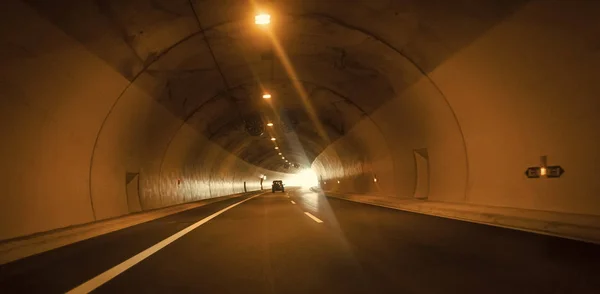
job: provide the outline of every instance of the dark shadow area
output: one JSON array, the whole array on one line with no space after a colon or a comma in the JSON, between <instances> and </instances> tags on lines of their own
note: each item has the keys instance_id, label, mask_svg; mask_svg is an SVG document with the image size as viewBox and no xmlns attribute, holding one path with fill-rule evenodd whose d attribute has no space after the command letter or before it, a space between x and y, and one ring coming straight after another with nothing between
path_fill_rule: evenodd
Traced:
<instances>
[{"instance_id":1,"label":"dark shadow area","mask_svg":"<svg viewBox=\"0 0 600 294\"><path fill-rule=\"evenodd\" d=\"M597 277L600 273L600 269L596 266L600 260L600 247L593 244L496 227L354 203L337 199L327 198L331 220L335 219L343 237L352 246L354 255L368 274L382 284L395 285L400 289L406 289L406 293L595 293L600 287ZM434 276L436 282L430 283Z\"/></svg>"}]
</instances>

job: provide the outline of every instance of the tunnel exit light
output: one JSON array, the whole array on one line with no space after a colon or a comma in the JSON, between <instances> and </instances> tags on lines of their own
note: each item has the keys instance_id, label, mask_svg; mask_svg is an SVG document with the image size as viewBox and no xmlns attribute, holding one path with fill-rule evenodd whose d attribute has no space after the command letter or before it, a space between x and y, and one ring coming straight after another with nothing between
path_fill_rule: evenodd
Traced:
<instances>
[{"instance_id":1,"label":"tunnel exit light","mask_svg":"<svg viewBox=\"0 0 600 294\"><path fill-rule=\"evenodd\" d=\"M288 181L288 183L292 186L304 187L308 188L318 186L319 182L316 173L310 169L303 169L298 173L292 176Z\"/></svg>"},{"instance_id":2,"label":"tunnel exit light","mask_svg":"<svg viewBox=\"0 0 600 294\"><path fill-rule=\"evenodd\" d=\"M255 16L255 24L261 25L265 25L270 24L271 20L271 16L268 14L263 13Z\"/></svg>"}]
</instances>

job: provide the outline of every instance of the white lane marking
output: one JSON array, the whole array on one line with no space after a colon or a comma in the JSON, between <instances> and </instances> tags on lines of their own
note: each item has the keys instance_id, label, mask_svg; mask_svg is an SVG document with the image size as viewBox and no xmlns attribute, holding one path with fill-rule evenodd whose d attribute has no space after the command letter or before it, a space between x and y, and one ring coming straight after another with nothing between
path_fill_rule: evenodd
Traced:
<instances>
[{"instance_id":1,"label":"white lane marking","mask_svg":"<svg viewBox=\"0 0 600 294\"><path fill-rule=\"evenodd\" d=\"M168 245L178 239L200 226L206 223L226 211L232 208L256 197L263 195L264 193L249 198L229 206L195 223L156 244L108 270L86 282L67 292L67 294L84 293L88 293L99 287L125 271Z\"/></svg>"},{"instance_id":2,"label":"white lane marking","mask_svg":"<svg viewBox=\"0 0 600 294\"><path fill-rule=\"evenodd\" d=\"M293 201L291 201L292 204L297 204Z\"/></svg>"},{"instance_id":3,"label":"white lane marking","mask_svg":"<svg viewBox=\"0 0 600 294\"><path fill-rule=\"evenodd\" d=\"M324 222L308 212L304 212L304 213L316 222L318 223L322 223Z\"/></svg>"}]
</instances>

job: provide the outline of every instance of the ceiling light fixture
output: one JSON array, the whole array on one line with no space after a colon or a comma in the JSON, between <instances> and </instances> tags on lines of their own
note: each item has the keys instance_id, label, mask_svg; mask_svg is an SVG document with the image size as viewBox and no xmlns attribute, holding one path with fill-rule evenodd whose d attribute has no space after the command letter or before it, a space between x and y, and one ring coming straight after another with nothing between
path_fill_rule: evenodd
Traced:
<instances>
[{"instance_id":1,"label":"ceiling light fixture","mask_svg":"<svg viewBox=\"0 0 600 294\"><path fill-rule=\"evenodd\" d=\"M271 141L275 141L277 139L273 137L272 136Z\"/></svg>"},{"instance_id":2,"label":"ceiling light fixture","mask_svg":"<svg viewBox=\"0 0 600 294\"><path fill-rule=\"evenodd\" d=\"M270 24L271 20L271 16L270 15L265 13L262 13L255 16L255 24L261 25L265 25Z\"/></svg>"},{"instance_id":3,"label":"ceiling light fixture","mask_svg":"<svg viewBox=\"0 0 600 294\"><path fill-rule=\"evenodd\" d=\"M273 123L269 122L268 124L267 122L267 126L271 126L269 127L273 126Z\"/></svg>"},{"instance_id":4,"label":"ceiling light fixture","mask_svg":"<svg viewBox=\"0 0 600 294\"><path fill-rule=\"evenodd\" d=\"M266 99L270 99L272 97L271 94L265 93L267 94L263 94L262 97L262 98Z\"/></svg>"},{"instance_id":5,"label":"ceiling light fixture","mask_svg":"<svg viewBox=\"0 0 600 294\"><path fill-rule=\"evenodd\" d=\"M274 149L276 149L276 150L280 148L276 146Z\"/></svg>"}]
</instances>

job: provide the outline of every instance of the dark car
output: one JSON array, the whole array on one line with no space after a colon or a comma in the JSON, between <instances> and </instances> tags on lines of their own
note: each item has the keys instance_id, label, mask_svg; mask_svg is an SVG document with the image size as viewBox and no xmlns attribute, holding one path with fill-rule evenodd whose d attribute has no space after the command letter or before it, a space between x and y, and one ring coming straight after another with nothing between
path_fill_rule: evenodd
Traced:
<instances>
[{"instance_id":1,"label":"dark car","mask_svg":"<svg viewBox=\"0 0 600 294\"><path fill-rule=\"evenodd\" d=\"M283 182L280 180L274 180L272 186L272 192L279 191L285 192L285 190Z\"/></svg>"}]
</instances>

